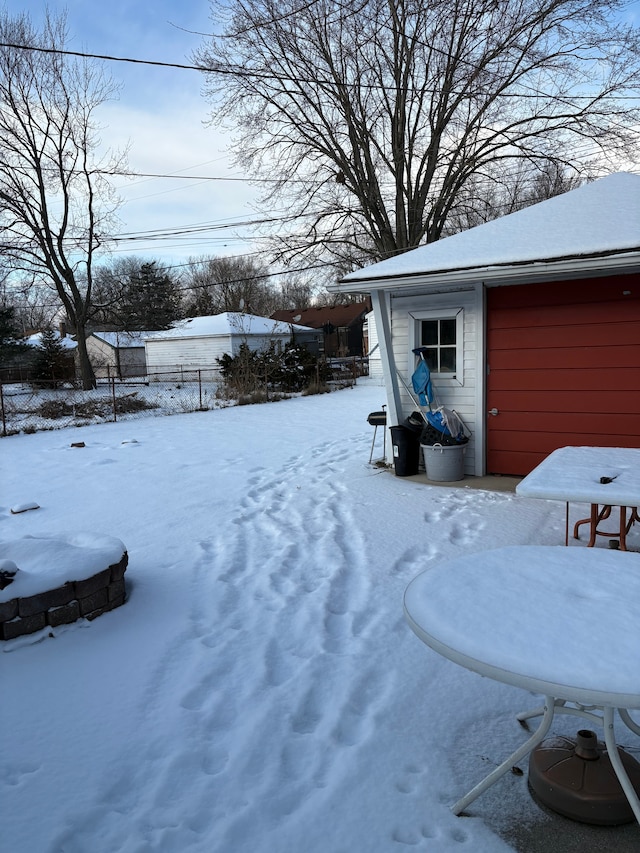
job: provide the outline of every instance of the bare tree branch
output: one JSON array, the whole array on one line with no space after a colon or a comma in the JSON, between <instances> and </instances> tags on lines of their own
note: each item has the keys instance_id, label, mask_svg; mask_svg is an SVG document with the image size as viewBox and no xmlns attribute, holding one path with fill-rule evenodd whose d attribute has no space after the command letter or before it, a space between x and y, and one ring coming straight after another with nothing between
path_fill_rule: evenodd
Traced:
<instances>
[{"instance_id":1,"label":"bare tree branch","mask_svg":"<svg viewBox=\"0 0 640 853\"><path fill-rule=\"evenodd\" d=\"M213 120L236 124L235 160L255 177L273 176L278 179L263 202L280 201L299 216L313 209L318 214L294 236L283 237L277 252L281 259L302 253L323 254L348 265L384 258L437 239L463 221L459 213L484 185L488 194L493 180L522 184L524 163L533 184L539 171L562 165L576 175L588 176L631 156L637 145L639 77L638 33L615 22L617 0L316 0L235 0L211 5L224 30L195 53L197 64L210 69L206 92L214 105Z\"/></svg>"},{"instance_id":2,"label":"bare tree branch","mask_svg":"<svg viewBox=\"0 0 640 853\"><path fill-rule=\"evenodd\" d=\"M99 145L94 115L99 107L116 93L115 86L95 64L54 53L18 50L0 47L0 252L13 269L31 274L54 289L76 331L81 373L85 387L93 387L95 380L85 347L85 325L90 313L94 254L108 240L118 203L104 177L105 163L95 159ZM65 17L47 17L41 34L35 31L27 14L11 17L7 13L0 14L0 41L61 49L66 39ZM112 157L109 168L119 165Z\"/></svg>"}]
</instances>

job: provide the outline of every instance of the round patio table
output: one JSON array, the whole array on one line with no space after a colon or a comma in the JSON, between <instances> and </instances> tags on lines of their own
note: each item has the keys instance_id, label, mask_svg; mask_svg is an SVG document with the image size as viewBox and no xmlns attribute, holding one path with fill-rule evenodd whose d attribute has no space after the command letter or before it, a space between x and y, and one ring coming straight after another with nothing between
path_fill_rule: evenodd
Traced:
<instances>
[{"instance_id":1,"label":"round patio table","mask_svg":"<svg viewBox=\"0 0 640 853\"><path fill-rule=\"evenodd\" d=\"M640 726L632 719L628 709L640 709L640 554L602 549L570 549L560 546L513 546L471 554L435 566L418 575L407 587L404 599L404 615L415 634L429 647L454 662L481 675L544 696L542 707L517 715L520 721L541 715L540 726L525 743L451 808L457 815L544 740L556 713L576 715L601 725L610 760L636 818L640 824L640 802L620 758L615 740L614 711L631 731L640 735Z\"/></svg>"}]
</instances>

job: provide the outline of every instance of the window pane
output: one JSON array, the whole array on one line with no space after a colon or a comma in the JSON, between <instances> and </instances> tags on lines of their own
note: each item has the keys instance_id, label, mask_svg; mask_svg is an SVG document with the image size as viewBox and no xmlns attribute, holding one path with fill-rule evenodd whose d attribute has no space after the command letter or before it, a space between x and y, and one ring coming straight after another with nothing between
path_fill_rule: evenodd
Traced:
<instances>
[{"instance_id":1,"label":"window pane","mask_svg":"<svg viewBox=\"0 0 640 853\"><path fill-rule=\"evenodd\" d=\"M456 372L456 351L455 347L444 347L440 349L440 372Z\"/></svg>"},{"instance_id":2,"label":"window pane","mask_svg":"<svg viewBox=\"0 0 640 853\"><path fill-rule=\"evenodd\" d=\"M426 361L428 367L431 372L438 372L438 352L437 348L425 349L423 354Z\"/></svg>"},{"instance_id":3,"label":"window pane","mask_svg":"<svg viewBox=\"0 0 640 853\"><path fill-rule=\"evenodd\" d=\"M420 320L421 345L424 349L426 363L432 373L456 373L457 366L456 362L457 352L457 319L453 316L440 319Z\"/></svg>"},{"instance_id":4,"label":"window pane","mask_svg":"<svg viewBox=\"0 0 640 853\"><path fill-rule=\"evenodd\" d=\"M421 342L423 346L437 346L438 342L438 323L437 319L432 321L422 321L422 340Z\"/></svg>"},{"instance_id":5,"label":"window pane","mask_svg":"<svg viewBox=\"0 0 640 853\"><path fill-rule=\"evenodd\" d=\"M454 345L456 342L456 319L442 319L440 327L440 345Z\"/></svg>"}]
</instances>

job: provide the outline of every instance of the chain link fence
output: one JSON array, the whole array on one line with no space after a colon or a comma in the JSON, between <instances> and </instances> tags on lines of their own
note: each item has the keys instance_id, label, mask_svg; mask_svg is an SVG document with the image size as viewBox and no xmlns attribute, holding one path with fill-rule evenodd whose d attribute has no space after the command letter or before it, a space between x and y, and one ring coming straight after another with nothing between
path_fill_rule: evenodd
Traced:
<instances>
[{"instance_id":1,"label":"chain link fence","mask_svg":"<svg viewBox=\"0 0 640 853\"><path fill-rule=\"evenodd\" d=\"M97 388L89 391L82 390L79 382L57 381L20 382L0 380L0 404L1 436L101 423L136 419L146 417L202 411L233 405L237 402L229 397L216 369L191 370L180 368L169 373L156 373L133 379L99 378ZM332 374L331 387L342 387L355 383L357 377L367 372L362 359L343 359L331 365Z\"/></svg>"},{"instance_id":2,"label":"chain link fence","mask_svg":"<svg viewBox=\"0 0 640 853\"><path fill-rule=\"evenodd\" d=\"M181 379L176 379L175 372L166 376L160 374L139 379L118 380L114 378L98 381L98 388L88 391L82 390L76 382L0 383L0 411L3 437L20 432L29 433L44 430L134 419L154 415L166 415L205 410L229 404L219 398L219 381L213 371L182 371Z\"/></svg>"}]
</instances>

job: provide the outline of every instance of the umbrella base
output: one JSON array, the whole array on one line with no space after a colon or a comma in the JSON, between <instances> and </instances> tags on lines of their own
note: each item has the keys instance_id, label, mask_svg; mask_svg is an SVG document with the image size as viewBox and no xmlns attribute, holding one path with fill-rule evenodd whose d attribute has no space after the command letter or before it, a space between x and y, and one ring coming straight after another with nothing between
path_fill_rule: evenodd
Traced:
<instances>
[{"instance_id":1,"label":"umbrella base","mask_svg":"<svg viewBox=\"0 0 640 853\"><path fill-rule=\"evenodd\" d=\"M604 743L598 742L594 731L582 730L577 733L576 739L557 737L544 741L531 753L529 761L529 785L538 800L553 811L580 822L599 825L616 825L633 822L635 816L613 768ZM640 793L640 763L619 747L620 758L635 790Z\"/></svg>"}]
</instances>

